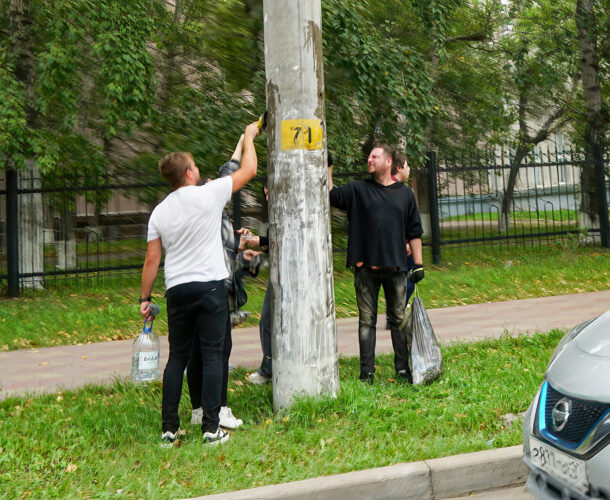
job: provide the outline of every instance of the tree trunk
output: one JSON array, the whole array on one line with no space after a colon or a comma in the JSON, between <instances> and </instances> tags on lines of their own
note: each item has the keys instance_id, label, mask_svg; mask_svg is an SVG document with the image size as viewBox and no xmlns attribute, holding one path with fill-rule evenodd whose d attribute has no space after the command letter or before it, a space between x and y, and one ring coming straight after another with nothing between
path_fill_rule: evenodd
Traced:
<instances>
[{"instance_id":1,"label":"tree trunk","mask_svg":"<svg viewBox=\"0 0 610 500\"><path fill-rule=\"evenodd\" d=\"M578 35L581 79L586 112L585 139L586 156L581 173L581 220L583 228L599 227L600 221L597 209L599 203L598 196L605 196L605 193L598 193L596 188L595 167L592 151L595 145L602 145L605 135L605 125L602 110L602 97L598 71L597 41L595 32L596 26L596 18L594 10L595 0L577 0L576 9L576 20Z\"/></svg>"},{"instance_id":2,"label":"tree trunk","mask_svg":"<svg viewBox=\"0 0 610 500\"><path fill-rule=\"evenodd\" d=\"M514 191L516 184L521 163L528 153L529 149L523 144L519 144L519 145L511 163L509 176L504 194L502 199L501 212L500 218L498 220L498 227L499 231L507 233L509 229L509 219L510 209L514 196Z\"/></svg>"},{"instance_id":3,"label":"tree trunk","mask_svg":"<svg viewBox=\"0 0 610 500\"><path fill-rule=\"evenodd\" d=\"M525 89L521 88L519 96L519 106L518 110L519 120L519 141L515 155L511 163L509 177L502 200L501 213L498 222L498 229L502 232L508 232L509 226L509 215L510 207L514 198L514 192L521 163L533 147L548 139L550 132L561 126L561 118L564 113L564 107L559 107L553 112L540 127L534 136L528 135L528 121L527 114L529 105Z\"/></svg>"},{"instance_id":4,"label":"tree trunk","mask_svg":"<svg viewBox=\"0 0 610 500\"><path fill-rule=\"evenodd\" d=\"M32 21L30 4L29 0L11 0L9 16L10 20L11 43L10 50L15 60L15 73L18 80L25 86L25 102L26 120L29 130L37 129L37 115L35 110L34 83L33 75L35 62L33 55L31 29ZM19 260L21 273L43 273L43 218L42 195L39 193L19 195L18 209L19 213ZM19 173L19 189L39 189L41 185L40 175L35 161L31 159L26 161L25 169ZM43 276L21 278L21 285L26 288L42 288Z\"/></svg>"},{"instance_id":5,"label":"tree trunk","mask_svg":"<svg viewBox=\"0 0 610 500\"><path fill-rule=\"evenodd\" d=\"M298 395L335 395L339 389L329 205L326 151L321 12L320 0L303 0L299 2L286 2L282 0L264 0L265 54L268 124L268 152L270 203L271 314L272 318L273 404L276 411L291 406Z\"/></svg>"},{"instance_id":6,"label":"tree trunk","mask_svg":"<svg viewBox=\"0 0 610 500\"><path fill-rule=\"evenodd\" d=\"M20 281L22 288L43 288L43 256L44 242L42 193L25 193L18 196L19 231L19 258L21 274L39 274L35 276L22 277ZM41 177L34 160L26 160L26 169L19 171L19 189L34 190L41 188Z\"/></svg>"},{"instance_id":7,"label":"tree trunk","mask_svg":"<svg viewBox=\"0 0 610 500\"><path fill-rule=\"evenodd\" d=\"M77 268L76 240L75 231L75 211L67 208L61 215L60 239L56 243L57 256L56 263L56 267L57 269L69 271Z\"/></svg>"},{"instance_id":8,"label":"tree trunk","mask_svg":"<svg viewBox=\"0 0 610 500\"><path fill-rule=\"evenodd\" d=\"M430 189L428 173L423 169L418 171L412 171L411 175L415 183L418 187L418 207L421 219L424 234L431 235L432 231L431 221L432 201L430 198ZM438 67L440 63L440 55L434 40L438 36L436 28L432 28L432 47L429 53L430 72L432 87L431 94L436 96L438 83ZM433 117L427 121L424 131L424 145L426 153L436 151L436 119Z\"/></svg>"}]
</instances>

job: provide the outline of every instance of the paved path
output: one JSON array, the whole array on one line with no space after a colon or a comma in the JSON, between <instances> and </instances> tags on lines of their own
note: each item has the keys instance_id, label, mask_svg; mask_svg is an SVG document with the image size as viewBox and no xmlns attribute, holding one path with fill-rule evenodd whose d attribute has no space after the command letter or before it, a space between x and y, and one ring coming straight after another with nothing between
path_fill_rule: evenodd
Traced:
<instances>
[{"instance_id":1,"label":"paved path","mask_svg":"<svg viewBox=\"0 0 610 500\"><path fill-rule=\"evenodd\" d=\"M471 495L446 499L447 500L536 500L536 496L526 490L524 486L519 486L517 487L503 488Z\"/></svg>"},{"instance_id":2,"label":"paved path","mask_svg":"<svg viewBox=\"0 0 610 500\"><path fill-rule=\"evenodd\" d=\"M432 325L440 341L445 343L455 340L469 340L485 337L498 337L505 333L516 335L522 333L546 332L554 328L568 328L584 320L600 314L610 308L610 290L605 291L443 308L428 310ZM62 389L76 388L88 383L101 383L110 381L115 377L129 377L131 366L131 350L132 340L14 351L0 353L0 398L28 393L52 392ZM261 356L258 329L253 328L234 329L231 363L251 369L257 367ZM350 356L358 354L357 330L357 318L337 319L338 350L340 354ZM376 353L392 352L390 333L384 329L385 316L379 316ZM167 336L161 338L163 366L167 357Z\"/></svg>"}]
</instances>

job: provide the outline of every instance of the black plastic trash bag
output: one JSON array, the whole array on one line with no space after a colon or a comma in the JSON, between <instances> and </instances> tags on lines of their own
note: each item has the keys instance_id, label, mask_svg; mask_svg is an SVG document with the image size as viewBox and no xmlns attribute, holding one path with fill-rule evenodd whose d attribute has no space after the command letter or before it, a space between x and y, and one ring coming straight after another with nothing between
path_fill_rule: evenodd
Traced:
<instances>
[{"instance_id":1,"label":"black plastic trash bag","mask_svg":"<svg viewBox=\"0 0 610 500\"><path fill-rule=\"evenodd\" d=\"M411 312L408 316L406 324L406 334L407 342L410 347L410 364L413 384L417 385L430 383L441 375L442 371L442 357L439 345L423 303L416 288L411 307Z\"/></svg>"}]
</instances>

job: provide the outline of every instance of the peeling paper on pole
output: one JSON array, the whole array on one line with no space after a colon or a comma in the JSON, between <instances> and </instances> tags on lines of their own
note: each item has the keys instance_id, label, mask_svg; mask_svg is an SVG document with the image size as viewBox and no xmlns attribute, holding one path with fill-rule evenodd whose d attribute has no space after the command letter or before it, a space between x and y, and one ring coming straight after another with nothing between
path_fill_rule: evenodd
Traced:
<instances>
[{"instance_id":1,"label":"peeling paper on pole","mask_svg":"<svg viewBox=\"0 0 610 500\"><path fill-rule=\"evenodd\" d=\"M323 146L323 129L321 121L317 119L290 119L281 121L281 151L302 150L322 150Z\"/></svg>"}]
</instances>

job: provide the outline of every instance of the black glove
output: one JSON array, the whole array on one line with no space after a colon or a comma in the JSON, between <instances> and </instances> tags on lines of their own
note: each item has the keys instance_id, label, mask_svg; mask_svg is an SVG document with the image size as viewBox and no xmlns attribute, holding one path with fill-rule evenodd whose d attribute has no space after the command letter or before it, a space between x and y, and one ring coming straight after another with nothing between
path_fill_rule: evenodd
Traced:
<instances>
[{"instance_id":1,"label":"black glove","mask_svg":"<svg viewBox=\"0 0 610 500\"><path fill-rule=\"evenodd\" d=\"M414 269L409 270L407 274L407 278L414 284L418 283L420 281L424 278L424 272L423 265L418 265L416 264Z\"/></svg>"}]
</instances>

